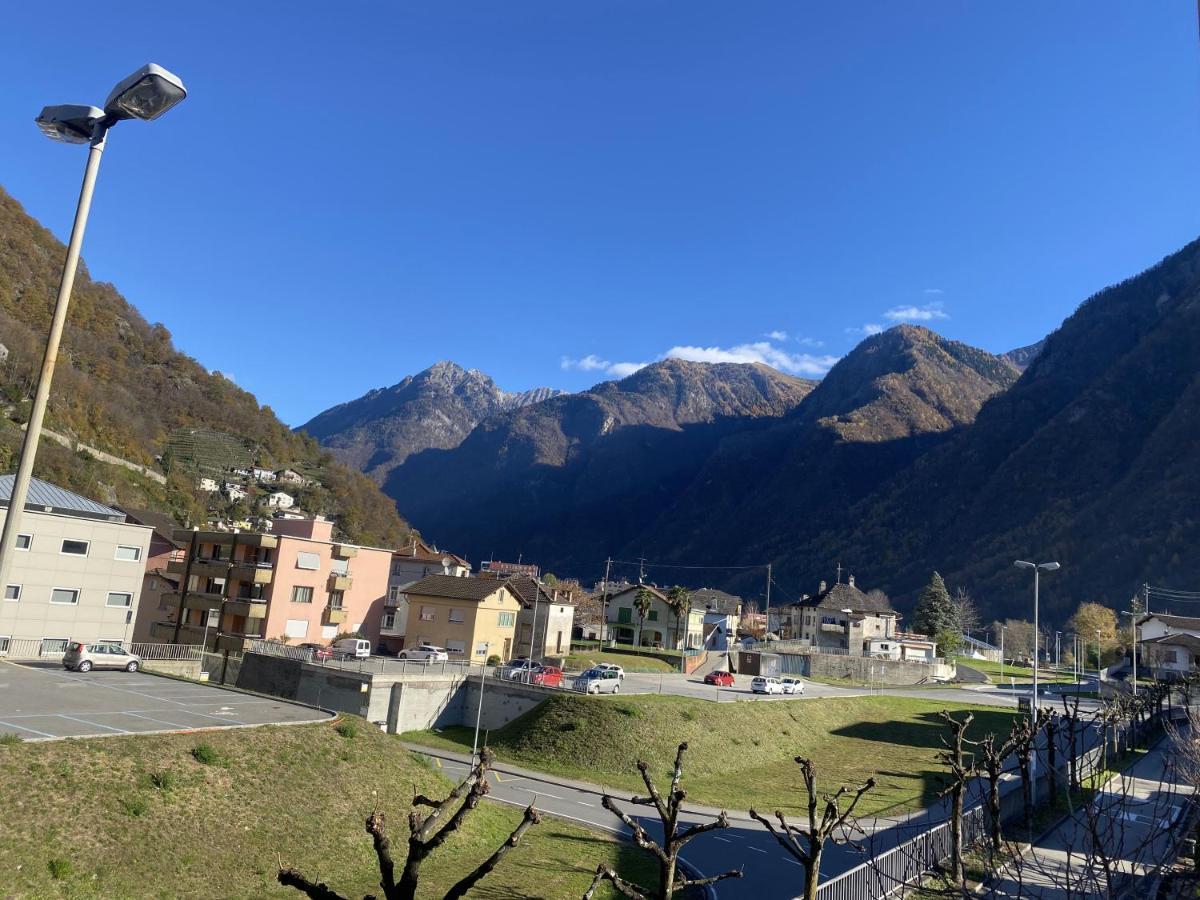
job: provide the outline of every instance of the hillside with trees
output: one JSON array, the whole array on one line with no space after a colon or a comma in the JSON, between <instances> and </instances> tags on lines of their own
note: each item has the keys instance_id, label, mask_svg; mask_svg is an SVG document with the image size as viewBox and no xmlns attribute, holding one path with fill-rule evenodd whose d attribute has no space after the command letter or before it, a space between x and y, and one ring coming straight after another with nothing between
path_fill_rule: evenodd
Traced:
<instances>
[{"instance_id":1,"label":"hillside with trees","mask_svg":"<svg viewBox=\"0 0 1200 900\"><path fill-rule=\"evenodd\" d=\"M102 501L169 511L182 524L204 519L206 499L196 488L196 472L189 466L171 464L170 454L163 458L174 436L197 425L224 434L245 447L253 462L271 468L293 468L316 482L306 511L331 516L348 539L388 546L401 544L411 531L390 503L365 476L344 467L310 437L294 433L250 393L176 349L166 325L147 322L112 285L92 280L82 262L73 294L45 424L48 429L166 475L165 485L123 467L108 464L43 439L35 475ZM18 424L26 421L59 281L65 248L51 233L30 217L15 199L0 189L0 340L10 352L0 366L0 472L15 469L21 435Z\"/></svg>"}]
</instances>

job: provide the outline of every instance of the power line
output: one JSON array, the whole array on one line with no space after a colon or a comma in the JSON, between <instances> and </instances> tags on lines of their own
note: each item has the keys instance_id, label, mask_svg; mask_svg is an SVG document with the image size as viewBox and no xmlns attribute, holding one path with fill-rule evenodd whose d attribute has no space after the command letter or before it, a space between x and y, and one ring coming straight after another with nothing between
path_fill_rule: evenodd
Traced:
<instances>
[{"instance_id":1,"label":"power line","mask_svg":"<svg viewBox=\"0 0 1200 900\"><path fill-rule=\"evenodd\" d=\"M635 566L643 566L648 568L696 569L723 570L742 570L763 569L767 568L768 563L753 565L690 565L649 563L642 560L627 560L611 559L613 563Z\"/></svg>"}]
</instances>

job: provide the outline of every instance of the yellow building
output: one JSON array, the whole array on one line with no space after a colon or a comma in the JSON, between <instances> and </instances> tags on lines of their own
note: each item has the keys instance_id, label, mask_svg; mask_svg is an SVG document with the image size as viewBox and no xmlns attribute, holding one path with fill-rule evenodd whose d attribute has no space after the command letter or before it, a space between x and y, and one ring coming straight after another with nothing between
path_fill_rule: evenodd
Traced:
<instances>
[{"instance_id":1,"label":"yellow building","mask_svg":"<svg viewBox=\"0 0 1200 900\"><path fill-rule=\"evenodd\" d=\"M442 575L430 575L408 586L394 598L387 598L383 633L401 639L393 645L402 655L404 649L426 644L443 647L455 658L484 663L489 656L495 655L507 662L513 655L517 616L521 608L521 601L508 584L500 581ZM404 634L395 634L401 626Z\"/></svg>"}]
</instances>

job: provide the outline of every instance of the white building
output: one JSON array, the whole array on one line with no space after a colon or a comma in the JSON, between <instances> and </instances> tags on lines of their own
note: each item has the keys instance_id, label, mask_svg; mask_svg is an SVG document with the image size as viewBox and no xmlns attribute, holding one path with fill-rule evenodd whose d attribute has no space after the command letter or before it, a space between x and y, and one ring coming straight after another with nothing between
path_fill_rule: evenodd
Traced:
<instances>
[{"instance_id":1,"label":"white building","mask_svg":"<svg viewBox=\"0 0 1200 900\"><path fill-rule=\"evenodd\" d=\"M231 482L226 482L223 487L223 494L231 501L236 501L245 498L248 492L241 486Z\"/></svg>"},{"instance_id":2,"label":"white building","mask_svg":"<svg viewBox=\"0 0 1200 900\"><path fill-rule=\"evenodd\" d=\"M208 477L201 477L197 483L198 490L211 493L218 491L220 486L215 479Z\"/></svg>"},{"instance_id":3,"label":"white building","mask_svg":"<svg viewBox=\"0 0 1200 900\"><path fill-rule=\"evenodd\" d=\"M618 642L670 649L684 649L703 648L705 609L692 605L681 620L671 610L666 593L650 585L627 585L611 594L607 607L607 635ZM650 594L650 604L644 619L635 604L638 591L644 588Z\"/></svg>"},{"instance_id":4,"label":"white building","mask_svg":"<svg viewBox=\"0 0 1200 900\"><path fill-rule=\"evenodd\" d=\"M523 608L517 614L515 642L512 654L517 657L527 656L536 659L569 655L574 619L574 605L568 602L554 590L531 578L511 578L507 582L520 599Z\"/></svg>"},{"instance_id":5,"label":"white building","mask_svg":"<svg viewBox=\"0 0 1200 900\"><path fill-rule=\"evenodd\" d=\"M273 470L257 467L251 468L251 475L257 482L262 484L275 482L276 476Z\"/></svg>"},{"instance_id":6,"label":"white building","mask_svg":"<svg viewBox=\"0 0 1200 900\"><path fill-rule=\"evenodd\" d=\"M1160 614L1145 614L1136 624L1139 662L1152 672L1156 678L1166 678L1179 677L1193 671L1200 663L1200 618Z\"/></svg>"},{"instance_id":7,"label":"white building","mask_svg":"<svg viewBox=\"0 0 1200 900\"><path fill-rule=\"evenodd\" d=\"M271 508L284 509L289 509L293 507L295 502L294 498L290 495L284 492L274 492L267 497L267 506Z\"/></svg>"},{"instance_id":8,"label":"white building","mask_svg":"<svg viewBox=\"0 0 1200 900\"><path fill-rule=\"evenodd\" d=\"M129 522L124 513L38 479L32 480L21 521L8 581L0 607L0 656L19 651L13 641L36 642L36 655L53 656L63 651L69 641L129 640L137 611L153 528ZM0 476L0 522L7 514L14 476Z\"/></svg>"}]
</instances>

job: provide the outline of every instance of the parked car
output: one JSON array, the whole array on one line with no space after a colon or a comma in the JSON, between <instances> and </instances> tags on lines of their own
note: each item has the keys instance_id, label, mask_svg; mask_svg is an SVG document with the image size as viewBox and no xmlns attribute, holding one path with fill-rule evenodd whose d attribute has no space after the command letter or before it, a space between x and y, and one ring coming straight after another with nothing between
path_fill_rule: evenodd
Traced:
<instances>
[{"instance_id":1,"label":"parked car","mask_svg":"<svg viewBox=\"0 0 1200 900\"><path fill-rule=\"evenodd\" d=\"M346 638L336 642L330 647L334 659L349 659L353 658L362 659L370 658L371 652L371 645L368 640L356 638Z\"/></svg>"},{"instance_id":2,"label":"parked car","mask_svg":"<svg viewBox=\"0 0 1200 900\"><path fill-rule=\"evenodd\" d=\"M511 661L501 669L501 677L509 680L520 681L528 681L542 666L538 663L528 658L519 658Z\"/></svg>"},{"instance_id":3,"label":"parked car","mask_svg":"<svg viewBox=\"0 0 1200 900\"><path fill-rule=\"evenodd\" d=\"M81 672L87 672L94 668L117 668L136 673L142 662L140 657L125 650L120 644L109 642L99 642L91 644L85 644L78 642L70 642L64 654L62 662L66 669Z\"/></svg>"},{"instance_id":4,"label":"parked car","mask_svg":"<svg viewBox=\"0 0 1200 900\"><path fill-rule=\"evenodd\" d=\"M561 687L563 679L563 672L561 668L554 666L542 666L532 677L532 684L550 687Z\"/></svg>"},{"instance_id":5,"label":"parked car","mask_svg":"<svg viewBox=\"0 0 1200 900\"><path fill-rule=\"evenodd\" d=\"M425 644L399 651L398 657L403 660L423 660L429 662L441 662L448 661L449 657L446 649L432 645Z\"/></svg>"},{"instance_id":6,"label":"parked car","mask_svg":"<svg viewBox=\"0 0 1200 900\"><path fill-rule=\"evenodd\" d=\"M593 668L602 671L612 671L616 673L618 679L624 680L625 675L624 670L620 665L609 663L601 663L594 666Z\"/></svg>"},{"instance_id":7,"label":"parked car","mask_svg":"<svg viewBox=\"0 0 1200 900\"><path fill-rule=\"evenodd\" d=\"M785 677L781 679L782 694L792 694L801 695L804 693L805 685L800 679L791 677Z\"/></svg>"},{"instance_id":8,"label":"parked car","mask_svg":"<svg viewBox=\"0 0 1200 900\"><path fill-rule=\"evenodd\" d=\"M592 668L576 677L574 683L575 689L591 694L609 693L616 694L620 692L620 676L611 669Z\"/></svg>"},{"instance_id":9,"label":"parked car","mask_svg":"<svg viewBox=\"0 0 1200 900\"><path fill-rule=\"evenodd\" d=\"M783 692L783 687L779 678L771 676L756 676L751 683L751 688L752 692L757 693L770 694Z\"/></svg>"},{"instance_id":10,"label":"parked car","mask_svg":"<svg viewBox=\"0 0 1200 900\"><path fill-rule=\"evenodd\" d=\"M298 646L311 652L311 659L320 661L333 659L334 652L332 648L328 646L315 643L301 643Z\"/></svg>"},{"instance_id":11,"label":"parked car","mask_svg":"<svg viewBox=\"0 0 1200 900\"><path fill-rule=\"evenodd\" d=\"M734 685L734 677L732 673L727 671L712 671L705 675L703 680L705 684L726 687Z\"/></svg>"}]
</instances>

